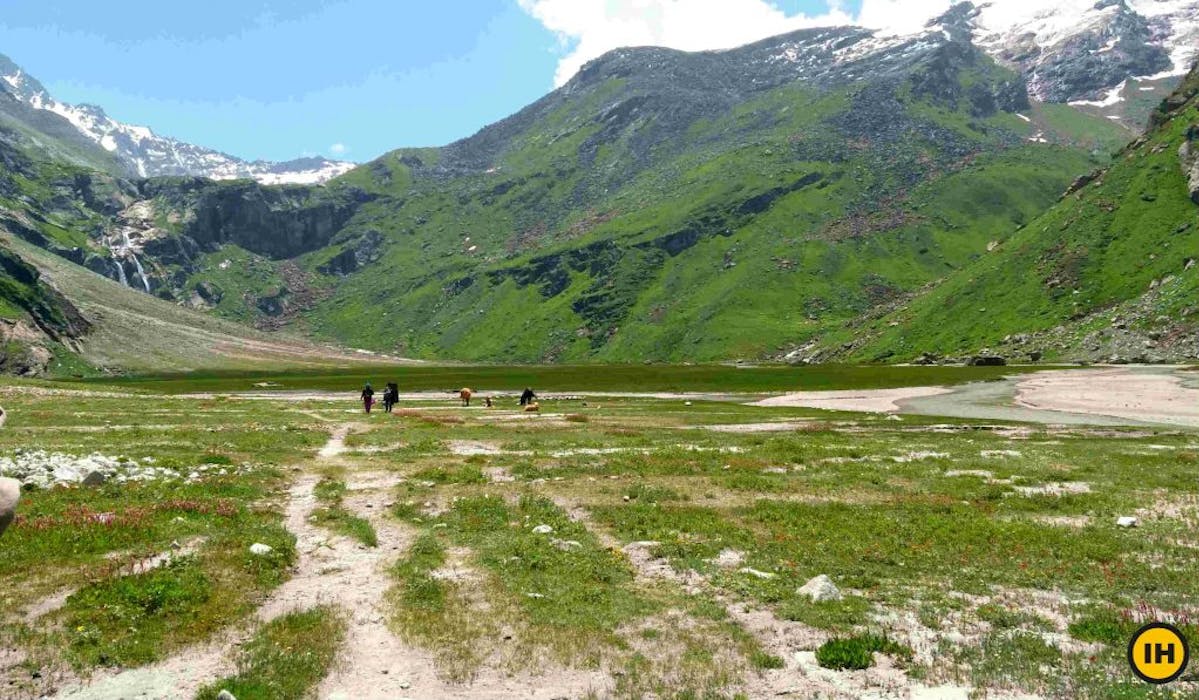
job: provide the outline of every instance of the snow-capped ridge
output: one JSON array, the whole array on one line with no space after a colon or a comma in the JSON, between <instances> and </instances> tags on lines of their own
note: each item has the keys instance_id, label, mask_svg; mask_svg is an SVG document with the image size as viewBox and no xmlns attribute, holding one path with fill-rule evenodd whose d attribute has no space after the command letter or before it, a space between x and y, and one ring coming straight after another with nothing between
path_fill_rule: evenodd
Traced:
<instances>
[{"instance_id":1,"label":"snow-capped ridge","mask_svg":"<svg viewBox=\"0 0 1199 700\"><path fill-rule=\"evenodd\" d=\"M124 123L112 118L99 106L88 104L73 105L55 100L42 85L9 59L0 54L0 90L6 90L17 99L35 109L51 112L65 119L86 137L117 157L133 173L141 177L172 176L196 176L219 180L252 178L264 184L320 184L351 170L357 164L317 157L298 159L284 163L265 161L248 161L211 149L158 135L148 127Z\"/></svg>"}]
</instances>

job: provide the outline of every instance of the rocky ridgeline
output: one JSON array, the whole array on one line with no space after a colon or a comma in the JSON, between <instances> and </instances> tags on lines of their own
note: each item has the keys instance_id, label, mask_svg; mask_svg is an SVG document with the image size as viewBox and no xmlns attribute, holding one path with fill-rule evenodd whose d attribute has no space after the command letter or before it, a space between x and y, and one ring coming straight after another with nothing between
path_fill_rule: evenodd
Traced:
<instances>
[{"instance_id":1,"label":"rocky ridgeline","mask_svg":"<svg viewBox=\"0 0 1199 700\"><path fill-rule=\"evenodd\" d=\"M10 457L0 457L0 476L15 479L25 488L52 488L56 486L84 485L97 486L110 481L117 483L140 482L160 480L179 480L190 483L211 476L245 473L248 467L211 464L200 464L188 470L155 466L152 456L140 460L119 456L109 456L98 453L80 456L37 450L18 450Z\"/></svg>"}]
</instances>

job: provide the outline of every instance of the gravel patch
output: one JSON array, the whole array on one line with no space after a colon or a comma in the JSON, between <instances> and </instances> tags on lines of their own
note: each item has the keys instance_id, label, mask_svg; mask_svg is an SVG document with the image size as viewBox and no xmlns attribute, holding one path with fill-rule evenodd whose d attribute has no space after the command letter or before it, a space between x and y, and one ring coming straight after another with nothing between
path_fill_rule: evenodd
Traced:
<instances>
[{"instance_id":1,"label":"gravel patch","mask_svg":"<svg viewBox=\"0 0 1199 700\"><path fill-rule=\"evenodd\" d=\"M18 480L26 487L51 488L56 486L84 484L95 485L109 481L119 483L164 480L180 480L191 483L209 476L245 473L249 468L226 465L201 464L188 469L175 469L155 466L153 457L134 459L122 456L109 456L98 453L82 456L36 450L19 450L9 457L0 457L0 475Z\"/></svg>"}]
</instances>

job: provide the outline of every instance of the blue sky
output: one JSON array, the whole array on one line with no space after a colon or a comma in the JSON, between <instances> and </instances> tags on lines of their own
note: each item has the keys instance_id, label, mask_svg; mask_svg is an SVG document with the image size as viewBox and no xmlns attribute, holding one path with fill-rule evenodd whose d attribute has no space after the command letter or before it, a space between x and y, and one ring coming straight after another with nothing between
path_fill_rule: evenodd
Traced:
<instances>
[{"instance_id":1,"label":"blue sky","mask_svg":"<svg viewBox=\"0 0 1199 700\"><path fill-rule=\"evenodd\" d=\"M61 101L98 104L122 121L151 126L155 131L243 157L282 160L310 153L365 161L399 146L441 145L467 135L533 101L553 87L559 62L579 44L577 38L552 31L529 10L534 0L468 0L425 2L410 0L209 0L205 2L61 0L50 2L7 2L0 16L0 50L38 79ZM821 14L829 10L825 0L770 0L785 16ZM862 0L837 4L853 13ZM659 0L618 0L639 7Z\"/></svg>"}]
</instances>

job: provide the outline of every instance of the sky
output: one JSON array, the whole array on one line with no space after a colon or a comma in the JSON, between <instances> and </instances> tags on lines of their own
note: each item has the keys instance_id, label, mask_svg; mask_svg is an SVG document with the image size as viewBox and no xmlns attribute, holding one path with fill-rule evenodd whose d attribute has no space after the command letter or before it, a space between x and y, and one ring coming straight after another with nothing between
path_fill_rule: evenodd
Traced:
<instances>
[{"instance_id":1,"label":"sky","mask_svg":"<svg viewBox=\"0 0 1199 700\"><path fill-rule=\"evenodd\" d=\"M444 145L512 113L569 79L584 62L620 46L662 45L685 50L728 48L807 26L858 23L887 31L911 31L949 5L949 0L440 0L209 0L202 2L164 2L160 0L0 0L0 49L63 102L97 104L120 121L152 127L153 131L248 159L285 160L309 154L363 162L398 147Z\"/></svg>"}]
</instances>

